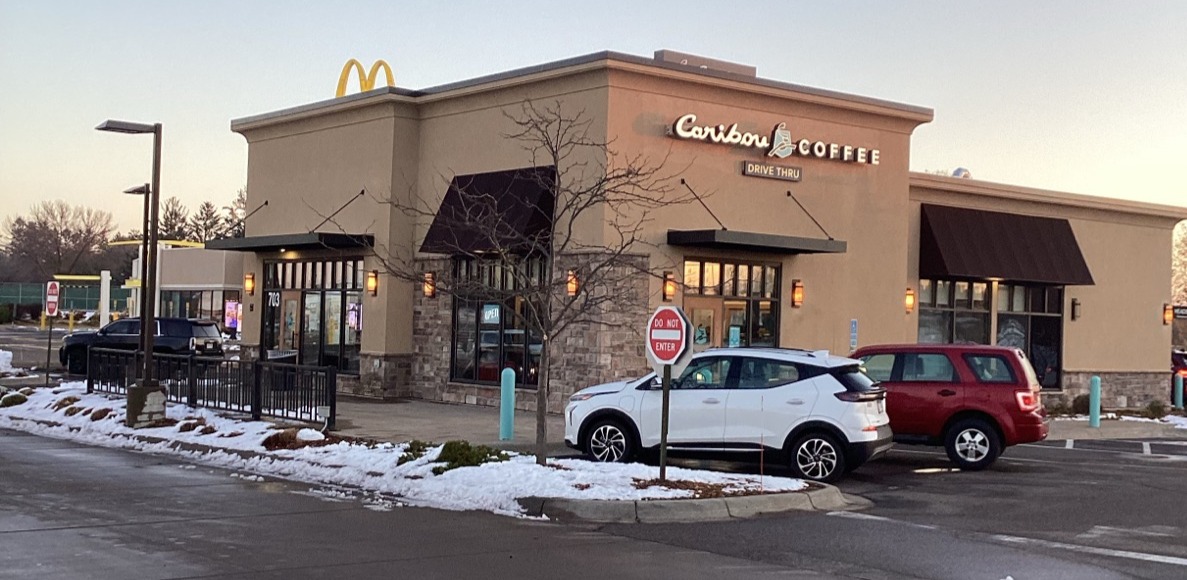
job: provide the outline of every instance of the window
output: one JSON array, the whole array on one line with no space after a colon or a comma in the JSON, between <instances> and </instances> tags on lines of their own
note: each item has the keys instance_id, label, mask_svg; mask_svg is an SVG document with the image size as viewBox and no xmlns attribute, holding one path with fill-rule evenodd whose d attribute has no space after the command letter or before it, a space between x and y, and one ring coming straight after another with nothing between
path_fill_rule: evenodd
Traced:
<instances>
[{"instance_id":1,"label":"window","mask_svg":"<svg viewBox=\"0 0 1187 580\"><path fill-rule=\"evenodd\" d=\"M894 354L876 354L863 357L863 364L865 372L871 379L881 382L891 380L894 363Z\"/></svg>"},{"instance_id":2,"label":"window","mask_svg":"<svg viewBox=\"0 0 1187 580\"><path fill-rule=\"evenodd\" d=\"M806 377L801 376L800 368L793 363L782 361L754 358L743 358L740 363L740 372L738 382L738 388L747 389L761 389L777 387L796 382Z\"/></svg>"},{"instance_id":3,"label":"window","mask_svg":"<svg viewBox=\"0 0 1187 580\"><path fill-rule=\"evenodd\" d=\"M920 280L918 342L930 344L989 344L990 334L990 291L988 282L933 280Z\"/></svg>"},{"instance_id":4,"label":"window","mask_svg":"<svg viewBox=\"0 0 1187 580\"><path fill-rule=\"evenodd\" d=\"M774 264L730 263L702 260L686 260L684 264L684 295L721 296L724 300L724 324L722 340L722 346L778 346L780 267Z\"/></svg>"},{"instance_id":5,"label":"window","mask_svg":"<svg viewBox=\"0 0 1187 580\"><path fill-rule=\"evenodd\" d=\"M264 263L263 287L265 300L261 332L263 345L271 357L297 356L296 363L336 367L341 373L359 373L359 355L363 323L362 298L363 262L361 258L270 261ZM201 298L198 304L220 309L224 308L224 301L239 300L238 293L226 292L222 300ZM218 313L211 317L217 320L222 316Z\"/></svg>"},{"instance_id":6,"label":"window","mask_svg":"<svg viewBox=\"0 0 1187 580\"><path fill-rule=\"evenodd\" d=\"M727 383L730 367L730 357L709 357L693 361L685 370L678 379L673 382L673 388L684 389L720 389L727 388Z\"/></svg>"},{"instance_id":7,"label":"window","mask_svg":"<svg viewBox=\"0 0 1187 580\"><path fill-rule=\"evenodd\" d=\"M522 388L534 388L538 383L539 366L542 349L542 334L528 324L531 309L526 299L518 296L506 301L492 300L455 296L453 300L454 314L453 318L451 380L492 384L499 384L504 368L515 371L517 385ZM541 260L526 260L519 266L526 269L517 272L507 271L497 263L462 259L455 259L453 275L460 284L472 282L475 287L512 288L526 280L540 280L543 266Z\"/></svg>"},{"instance_id":8,"label":"window","mask_svg":"<svg viewBox=\"0 0 1187 580\"><path fill-rule=\"evenodd\" d=\"M955 371L950 361L946 355L935 353L908 353L903 355L902 382L953 382L956 378Z\"/></svg>"},{"instance_id":9,"label":"window","mask_svg":"<svg viewBox=\"0 0 1187 580\"><path fill-rule=\"evenodd\" d=\"M1013 371L1005 358L997 355L984 355L966 354L964 358L967 363L980 382L993 383L1014 383L1015 379Z\"/></svg>"},{"instance_id":10,"label":"window","mask_svg":"<svg viewBox=\"0 0 1187 580\"><path fill-rule=\"evenodd\" d=\"M1064 289L1060 287L1012 285L1000 284L999 288L996 344L1016 348L1026 353L1032 362L1040 385L1045 388L1056 388L1060 387Z\"/></svg>"},{"instance_id":11,"label":"window","mask_svg":"<svg viewBox=\"0 0 1187 580\"><path fill-rule=\"evenodd\" d=\"M110 324L104 328L106 334L127 335L137 335L140 331L140 325L139 321L127 320L125 321L117 321Z\"/></svg>"}]
</instances>

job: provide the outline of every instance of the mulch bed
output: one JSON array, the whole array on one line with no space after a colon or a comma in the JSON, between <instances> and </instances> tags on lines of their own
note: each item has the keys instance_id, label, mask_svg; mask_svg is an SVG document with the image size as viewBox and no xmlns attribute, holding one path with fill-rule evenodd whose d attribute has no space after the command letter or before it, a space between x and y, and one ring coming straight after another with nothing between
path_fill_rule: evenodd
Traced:
<instances>
[{"instance_id":1,"label":"mulch bed","mask_svg":"<svg viewBox=\"0 0 1187 580\"><path fill-rule=\"evenodd\" d=\"M377 441L359 438L341 436L330 433L324 433L325 439L313 441L307 441L296 438L300 428L293 427L281 430L266 438L263 442L263 446L269 451L282 450L294 450L309 447L320 447L345 442L350 444L366 446L372 448L378 445Z\"/></svg>"}]
</instances>

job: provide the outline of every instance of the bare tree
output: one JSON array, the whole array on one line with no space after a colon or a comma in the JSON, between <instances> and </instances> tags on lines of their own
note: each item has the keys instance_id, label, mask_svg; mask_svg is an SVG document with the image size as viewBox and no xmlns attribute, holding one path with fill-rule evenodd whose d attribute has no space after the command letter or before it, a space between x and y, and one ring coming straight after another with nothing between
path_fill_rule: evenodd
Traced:
<instances>
[{"instance_id":1,"label":"bare tree","mask_svg":"<svg viewBox=\"0 0 1187 580\"><path fill-rule=\"evenodd\" d=\"M434 280L436 292L461 299L517 305L514 315L521 317L529 333L539 337L539 355L536 397L536 443L538 464L546 462L546 415L554 343L576 325L610 326L643 323L613 315L630 309L646 313L648 277L657 275L647 261L654 243L644 239L644 230L655 210L692 201L692 196L678 195L664 166L668 159L618 155L609 142L598 139L591 133L591 122L582 111L568 111L560 102L542 105L528 101L517 112L504 112L514 129L503 135L510 145L522 146L527 169L517 170L508 181L455 179L440 205L434 196L391 196L387 203L415 220L431 224L421 252L448 256L453 265ZM376 250L389 276L422 284L427 260L422 254ZM525 352L533 346L526 337Z\"/></svg>"},{"instance_id":2,"label":"bare tree","mask_svg":"<svg viewBox=\"0 0 1187 580\"><path fill-rule=\"evenodd\" d=\"M23 270L21 278L30 281L42 281L50 279L55 274L74 274L87 265L89 260L101 252L114 228L113 218L109 212L78 206L73 206L63 200L41 202L33 206L29 215L6 220L4 226L11 267Z\"/></svg>"}]
</instances>

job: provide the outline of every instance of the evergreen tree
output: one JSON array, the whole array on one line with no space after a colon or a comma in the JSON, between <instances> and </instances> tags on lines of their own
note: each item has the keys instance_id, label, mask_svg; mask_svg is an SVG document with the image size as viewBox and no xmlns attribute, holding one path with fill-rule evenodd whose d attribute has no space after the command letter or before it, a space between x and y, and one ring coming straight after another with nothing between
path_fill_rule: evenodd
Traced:
<instances>
[{"instance_id":1,"label":"evergreen tree","mask_svg":"<svg viewBox=\"0 0 1187 580\"><path fill-rule=\"evenodd\" d=\"M188 211L177 197L169 197L159 211L160 215L158 226L158 240L191 240L190 229L188 222Z\"/></svg>"},{"instance_id":2,"label":"evergreen tree","mask_svg":"<svg viewBox=\"0 0 1187 580\"><path fill-rule=\"evenodd\" d=\"M225 227L222 217L211 201L204 201L189 220L189 233L194 241L205 242L222 238Z\"/></svg>"}]
</instances>

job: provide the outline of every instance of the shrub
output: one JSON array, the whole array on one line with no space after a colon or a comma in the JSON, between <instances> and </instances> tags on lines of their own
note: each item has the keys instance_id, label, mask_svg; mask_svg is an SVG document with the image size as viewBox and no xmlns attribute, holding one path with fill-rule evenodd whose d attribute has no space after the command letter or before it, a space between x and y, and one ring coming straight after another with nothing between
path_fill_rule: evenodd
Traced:
<instances>
[{"instance_id":1,"label":"shrub","mask_svg":"<svg viewBox=\"0 0 1187 580\"><path fill-rule=\"evenodd\" d=\"M1079 415L1085 415L1090 413L1090 396L1086 394L1082 394L1075 397L1072 402L1072 412Z\"/></svg>"},{"instance_id":2,"label":"shrub","mask_svg":"<svg viewBox=\"0 0 1187 580\"><path fill-rule=\"evenodd\" d=\"M1149 418L1160 419L1167 415L1169 411L1167 404L1160 400L1154 400L1148 403L1143 412L1143 415Z\"/></svg>"},{"instance_id":3,"label":"shrub","mask_svg":"<svg viewBox=\"0 0 1187 580\"><path fill-rule=\"evenodd\" d=\"M9 304L0 304L0 324L10 324L13 320L13 305Z\"/></svg>"},{"instance_id":4,"label":"shrub","mask_svg":"<svg viewBox=\"0 0 1187 580\"><path fill-rule=\"evenodd\" d=\"M1063 397L1050 399L1049 402L1044 405L1047 414L1053 416L1065 416L1071 414L1071 407L1068 406L1065 400Z\"/></svg>"},{"instance_id":5,"label":"shrub","mask_svg":"<svg viewBox=\"0 0 1187 580\"><path fill-rule=\"evenodd\" d=\"M0 399L0 408L9 407L25 403L27 401L27 397L20 393L13 392L5 395Z\"/></svg>"},{"instance_id":6,"label":"shrub","mask_svg":"<svg viewBox=\"0 0 1187 580\"><path fill-rule=\"evenodd\" d=\"M91 415L91 421L98 421L103 419L107 417L113 410L109 408L102 408L94 411Z\"/></svg>"},{"instance_id":7,"label":"shrub","mask_svg":"<svg viewBox=\"0 0 1187 580\"><path fill-rule=\"evenodd\" d=\"M468 441L454 441L445 442L437 460L446 464L434 467L432 471L436 475L440 475L449 470L460 467L477 466L485 463L506 461L510 458L505 452L484 445L472 446Z\"/></svg>"},{"instance_id":8,"label":"shrub","mask_svg":"<svg viewBox=\"0 0 1187 580\"><path fill-rule=\"evenodd\" d=\"M397 466L416 460L424 456L428 449L434 446L433 443L420 440L413 440L409 442L405 451L397 461Z\"/></svg>"}]
</instances>

